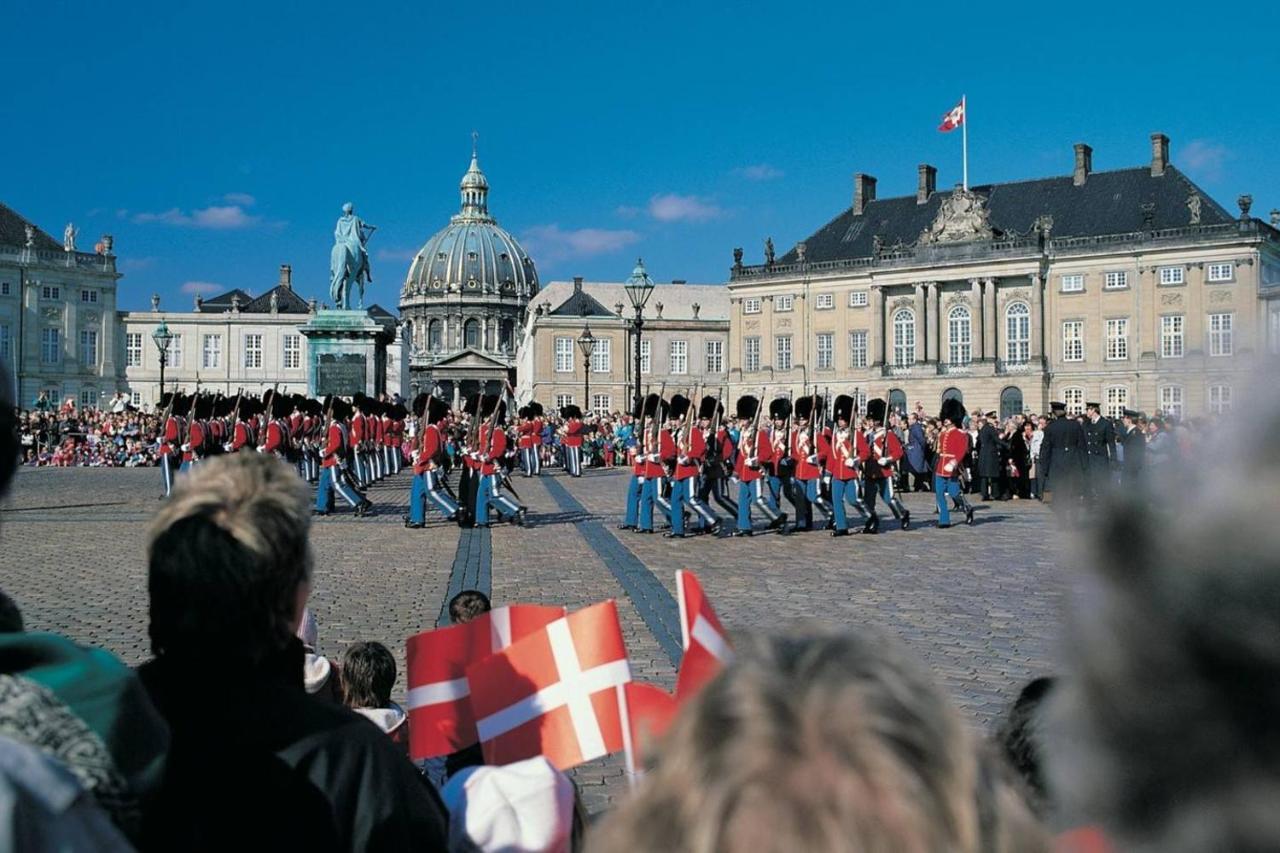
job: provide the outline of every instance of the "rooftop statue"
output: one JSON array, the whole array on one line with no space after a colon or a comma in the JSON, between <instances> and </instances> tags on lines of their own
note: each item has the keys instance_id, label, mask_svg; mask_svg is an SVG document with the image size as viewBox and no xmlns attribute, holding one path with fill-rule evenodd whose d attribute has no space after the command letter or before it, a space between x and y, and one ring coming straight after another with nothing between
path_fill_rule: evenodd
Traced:
<instances>
[{"instance_id":1,"label":"rooftop statue","mask_svg":"<svg viewBox=\"0 0 1280 853\"><path fill-rule=\"evenodd\" d=\"M335 243L331 252L331 276L330 295L336 309L350 310L352 285L358 288L358 308L363 309L364 285L372 280L366 244L377 227L365 223L355 214L353 205L349 202L343 205L343 213L335 225Z\"/></svg>"}]
</instances>

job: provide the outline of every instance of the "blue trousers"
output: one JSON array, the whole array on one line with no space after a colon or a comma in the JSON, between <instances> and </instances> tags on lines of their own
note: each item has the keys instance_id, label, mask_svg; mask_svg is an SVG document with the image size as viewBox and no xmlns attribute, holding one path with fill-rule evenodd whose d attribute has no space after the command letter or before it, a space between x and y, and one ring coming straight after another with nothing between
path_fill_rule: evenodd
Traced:
<instances>
[{"instance_id":1,"label":"blue trousers","mask_svg":"<svg viewBox=\"0 0 1280 853\"><path fill-rule=\"evenodd\" d=\"M477 488L475 510L475 522L477 526L489 525L489 510L491 503L499 515L515 516L522 508L499 490L498 483L498 474L480 476Z\"/></svg>"},{"instance_id":2,"label":"blue trousers","mask_svg":"<svg viewBox=\"0 0 1280 853\"><path fill-rule=\"evenodd\" d=\"M582 472L582 446L564 446L565 460L565 466L569 474L574 477L580 477Z\"/></svg>"},{"instance_id":3,"label":"blue trousers","mask_svg":"<svg viewBox=\"0 0 1280 853\"><path fill-rule=\"evenodd\" d=\"M350 506L355 507L359 505L360 499L346 482L338 465L333 467L323 468L317 489L316 508L321 511L325 512L329 511L335 500L334 493L341 496Z\"/></svg>"},{"instance_id":4,"label":"blue trousers","mask_svg":"<svg viewBox=\"0 0 1280 853\"><path fill-rule=\"evenodd\" d=\"M623 524L633 528L638 525L641 495L641 482L639 477L633 474L629 480L626 497L626 507Z\"/></svg>"},{"instance_id":5,"label":"blue trousers","mask_svg":"<svg viewBox=\"0 0 1280 853\"><path fill-rule=\"evenodd\" d=\"M939 525L950 525L950 501L946 499L949 495L953 499L958 499L960 495L960 485L958 479L949 478L935 473L934 482L935 497L939 514Z\"/></svg>"},{"instance_id":6,"label":"blue trousers","mask_svg":"<svg viewBox=\"0 0 1280 853\"><path fill-rule=\"evenodd\" d=\"M673 480L670 507L670 521L673 533L681 536L684 532L684 510L686 506L697 516L699 529L705 529L717 520L697 498L697 477L690 477L682 480Z\"/></svg>"},{"instance_id":7,"label":"blue trousers","mask_svg":"<svg viewBox=\"0 0 1280 853\"><path fill-rule=\"evenodd\" d=\"M160 462L161 464L164 493L167 496L171 494L173 481L173 475L172 464L173 458L171 454L166 454L161 456Z\"/></svg>"},{"instance_id":8,"label":"blue trousers","mask_svg":"<svg viewBox=\"0 0 1280 853\"><path fill-rule=\"evenodd\" d=\"M748 531L752 529L751 508L754 503L771 521L778 517L777 504L773 496L766 487L764 478L760 478L750 483L739 481L738 500L738 529L742 531Z\"/></svg>"},{"instance_id":9,"label":"blue trousers","mask_svg":"<svg viewBox=\"0 0 1280 853\"><path fill-rule=\"evenodd\" d=\"M638 515L638 529L650 531L654 529L653 524L654 506L660 481L656 478L636 478L641 480L640 485Z\"/></svg>"},{"instance_id":10,"label":"blue trousers","mask_svg":"<svg viewBox=\"0 0 1280 853\"><path fill-rule=\"evenodd\" d=\"M428 471L413 477L410 500L410 523L421 523L425 521L425 511L429 499L447 520L454 517L459 508L449 495L439 488L439 473L434 471Z\"/></svg>"},{"instance_id":11,"label":"blue trousers","mask_svg":"<svg viewBox=\"0 0 1280 853\"><path fill-rule=\"evenodd\" d=\"M845 504L847 500L851 504L856 504L857 496L857 479L843 480L833 477L831 483L832 509L836 530L847 530L849 525Z\"/></svg>"}]
</instances>

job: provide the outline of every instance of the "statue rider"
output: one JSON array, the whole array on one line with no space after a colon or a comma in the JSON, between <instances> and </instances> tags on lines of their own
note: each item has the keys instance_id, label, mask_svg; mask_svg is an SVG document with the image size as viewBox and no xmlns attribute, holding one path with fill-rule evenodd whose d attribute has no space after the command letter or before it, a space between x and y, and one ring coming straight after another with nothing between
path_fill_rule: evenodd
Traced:
<instances>
[{"instance_id":1,"label":"statue rider","mask_svg":"<svg viewBox=\"0 0 1280 853\"><path fill-rule=\"evenodd\" d=\"M364 223L354 212L353 203L347 202L342 206L343 214L337 221L334 234L336 243L347 247L351 257L362 261L366 281L373 282L366 245L375 227Z\"/></svg>"}]
</instances>

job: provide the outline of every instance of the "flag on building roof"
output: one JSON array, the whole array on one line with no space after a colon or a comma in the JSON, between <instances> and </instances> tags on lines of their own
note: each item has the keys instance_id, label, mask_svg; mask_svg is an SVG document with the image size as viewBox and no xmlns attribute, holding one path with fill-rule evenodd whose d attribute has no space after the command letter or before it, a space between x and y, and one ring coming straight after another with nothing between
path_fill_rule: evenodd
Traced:
<instances>
[{"instance_id":1,"label":"flag on building roof","mask_svg":"<svg viewBox=\"0 0 1280 853\"><path fill-rule=\"evenodd\" d=\"M950 132L963 124L965 116L965 99L963 96L961 100L952 110L945 114L938 129L942 132Z\"/></svg>"}]
</instances>

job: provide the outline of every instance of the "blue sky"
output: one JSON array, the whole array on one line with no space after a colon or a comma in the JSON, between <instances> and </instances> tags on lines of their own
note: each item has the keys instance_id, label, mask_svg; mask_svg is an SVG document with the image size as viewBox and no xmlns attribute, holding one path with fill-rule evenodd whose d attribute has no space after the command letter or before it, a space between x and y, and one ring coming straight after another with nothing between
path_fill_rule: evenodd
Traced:
<instances>
[{"instance_id":1,"label":"blue sky","mask_svg":"<svg viewBox=\"0 0 1280 853\"><path fill-rule=\"evenodd\" d=\"M657 280L725 281L735 245L759 263L764 237L772 236L780 254L850 204L853 171L874 173L882 196L914 192L917 163L937 164L940 188L960 180L960 135L937 133L938 120L965 93L970 101L970 181L977 183L1068 173L1076 140L1093 145L1095 170L1147 163L1150 131L1171 136L1173 161L1231 210L1239 193L1253 193L1255 216L1280 206L1277 115L1268 96L1280 77L1274 42L1280 12L1259 3L1216 17L1175 4L1017 4L981 11L976 4L904 4L506 3L311 3L26 3L0 60L9 88L0 198L56 236L73 219L87 247L104 231L114 234L122 271L120 305L140 309L158 291L168 307L189 306L194 294L238 287L257 293L274 284L279 263L293 264L296 288L305 295L324 293L332 226L345 200L379 228L373 240L375 300L394 306L411 254L455 212L474 129L491 186L490 211L531 250L543 282L575 276L620 281L641 254Z\"/></svg>"}]
</instances>

